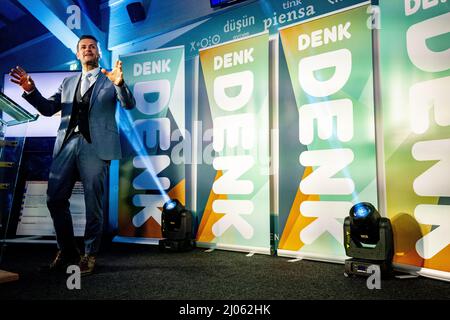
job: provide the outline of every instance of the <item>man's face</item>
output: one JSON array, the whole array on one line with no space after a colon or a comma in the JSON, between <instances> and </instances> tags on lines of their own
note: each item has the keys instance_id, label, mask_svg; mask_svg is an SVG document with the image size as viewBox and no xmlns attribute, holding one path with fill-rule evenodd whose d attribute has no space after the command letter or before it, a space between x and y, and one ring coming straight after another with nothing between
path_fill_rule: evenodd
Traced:
<instances>
[{"instance_id":1,"label":"man's face","mask_svg":"<svg viewBox=\"0 0 450 320\"><path fill-rule=\"evenodd\" d=\"M100 57L96 41L92 39L83 39L79 42L78 46L78 50L76 55L82 64L82 65L89 64L98 64L99 59Z\"/></svg>"}]
</instances>

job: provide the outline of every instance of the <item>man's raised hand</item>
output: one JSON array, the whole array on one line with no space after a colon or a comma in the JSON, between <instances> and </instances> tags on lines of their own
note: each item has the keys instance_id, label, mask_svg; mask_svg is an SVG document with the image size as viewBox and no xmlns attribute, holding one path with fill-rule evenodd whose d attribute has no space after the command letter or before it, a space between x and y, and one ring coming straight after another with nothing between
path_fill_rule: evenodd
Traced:
<instances>
[{"instance_id":1,"label":"man's raised hand","mask_svg":"<svg viewBox=\"0 0 450 320\"><path fill-rule=\"evenodd\" d=\"M11 70L9 74L12 78L11 77L10 81L20 86L24 91L29 92L33 91L36 88L34 82L31 78L20 66L17 66Z\"/></svg>"},{"instance_id":2,"label":"man's raised hand","mask_svg":"<svg viewBox=\"0 0 450 320\"><path fill-rule=\"evenodd\" d=\"M113 82L115 86L122 86L124 82L123 76L122 65L122 61L118 60L116 62L113 70L109 72L104 69L101 69L101 72L107 76L109 80Z\"/></svg>"}]
</instances>

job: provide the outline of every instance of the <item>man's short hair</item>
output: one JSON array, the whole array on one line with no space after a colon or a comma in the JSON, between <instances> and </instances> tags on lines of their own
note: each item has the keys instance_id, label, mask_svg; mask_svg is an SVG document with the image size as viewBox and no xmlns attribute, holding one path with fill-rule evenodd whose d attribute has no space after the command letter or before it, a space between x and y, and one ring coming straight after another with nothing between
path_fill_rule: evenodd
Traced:
<instances>
[{"instance_id":1,"label":"man's short hair","mask_svg":"<svg viewBox=\"0 0 450 320\"><path fill-rule=\"evenodd\" d=\"M79 44L81 40L86 39L91 39L95 41L97 45L98 43L98 41L94 36L90 35L82 35L79 39L78 43L77 44L77 53L79 50Z\"/></svg>"}]
</instances>

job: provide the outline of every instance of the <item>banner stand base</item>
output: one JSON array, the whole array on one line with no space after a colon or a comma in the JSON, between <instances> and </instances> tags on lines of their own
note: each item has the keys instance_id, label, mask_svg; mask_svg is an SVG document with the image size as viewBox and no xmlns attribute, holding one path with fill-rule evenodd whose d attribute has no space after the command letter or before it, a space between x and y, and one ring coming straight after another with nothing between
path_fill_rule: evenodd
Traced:
<instances>
[{"instance_id":1,"label":"banner stand base","mask_svg":"<svg viewBox=\"0 0 450 320\"><path fill-rule=\"evenodd\" d=\"M112 242L119 243L131 243L140 244L155 245L159 245L160 238L150 238L136 237L116 236L115 236L112 241Z\"/></svg>"}]
</instances>

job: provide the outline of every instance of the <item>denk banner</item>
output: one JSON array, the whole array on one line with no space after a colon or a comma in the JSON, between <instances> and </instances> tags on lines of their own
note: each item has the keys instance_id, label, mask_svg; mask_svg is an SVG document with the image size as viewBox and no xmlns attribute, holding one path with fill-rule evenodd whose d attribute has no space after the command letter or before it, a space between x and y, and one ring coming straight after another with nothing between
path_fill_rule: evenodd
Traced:
<instances>
[{"instance_id":1,"label":"denk banner","mask_svg":"<svg viewBox=\"0 0 450 320\"><path fill-rule=\"evenodd\" d=\"M202 158L198 161L197 190L197 210L199 221L197 236L197 245L222 249L270 254L270 198L269 175L269 131L268 80L269 74L268 47L269 39L268 32L206 49L200 51L199 102L198 120L202 123L202 141L200 147Z\"/></svg>"},{"instance_id":2,"label":"denk banner","mask_svg":"<svg viewBox=\"0 0 450 320\"><path fill-rule=\"evenodd\" d=\"M124 156L119 165L118 220L119 220L118 240L152 243L148 239L159 239L161 235L161 216L163 204L169 199L177 199L185 205L185 168L184 153L185 117L184 47L174 47L122 56L124 76L136 100L136 108L120 113L120 122L122 143Z\"/></svg>"},{"instance_id":3,"label":"denk banner","mask_svg":"<svg viewBox=\"0 0 450 320\"><path fill-rule=\"evenodd\" d=\"M364 200L377 206L376 156L375 139L372 58L372 31L366 23L370 19L368 2L348 8L343 11L308 21L280 30L279 75L279 210L278 222L280 238L277 251L278 255L300 257L328 261L343 262L346 258L343 243L343 222L353 204Z\"/></svg>"},{"instance_id":4,"label":"denk banner","mask_svg":"<svg viewBox=\"0 0 450 320\"><path fill-rule=\"evenodd\" d=\"M428 276L449 280L450 276L450 72L450 3L443 1L400 1L382 0L380 4L381 19L380 38L380 72L384 141L384 161L385 165L387 214L393 224L395 248L394 262L411 270L418 271Z\"/></svg>"}]
</instances>

